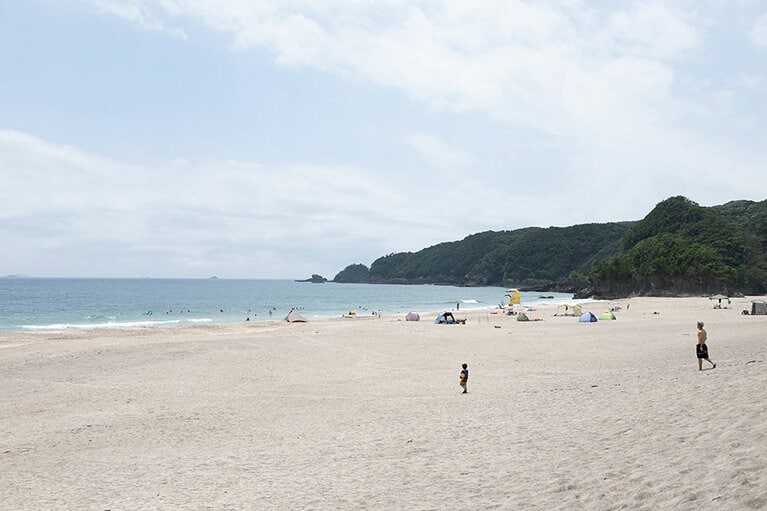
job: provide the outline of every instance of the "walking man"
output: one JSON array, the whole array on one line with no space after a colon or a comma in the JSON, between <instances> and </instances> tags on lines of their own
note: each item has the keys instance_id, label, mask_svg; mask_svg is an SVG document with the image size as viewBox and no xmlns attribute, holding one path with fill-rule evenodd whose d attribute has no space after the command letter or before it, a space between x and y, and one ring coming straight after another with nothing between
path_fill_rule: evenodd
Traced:
<instances>
[{"instance_id":1,"label":"walking man","mask_svg":"<svg viewBox=\"0 0 767 511\"><path fill-rule=\"evenodd\" d=\"M698 338L698 342L696 346L696 355L698 360L699 370L702 370L702 363L704 359L712 365L712 369L716 367L716 364L709 359L707 344L706 345L707 337L707 333L704 327L704 322L697 322L698 333L697 331Z\"/></svg>"}]
</instances>

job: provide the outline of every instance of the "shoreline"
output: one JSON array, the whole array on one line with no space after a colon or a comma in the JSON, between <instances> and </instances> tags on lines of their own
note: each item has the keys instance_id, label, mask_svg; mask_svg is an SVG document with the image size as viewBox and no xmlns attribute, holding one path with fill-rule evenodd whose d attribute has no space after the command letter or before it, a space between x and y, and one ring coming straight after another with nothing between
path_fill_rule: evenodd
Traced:
<instances>
[{"instance_id":1,"label":"shoreline","mask_svg":"<svg viewBox=\"0 0 767 511\"><path fill-rule=\"evenodd\" d=\"M256 316L252 320L228 321L215 321L209 318L194 318L190 320L149 320L144 324L128 321L123 323L87 324L68 324L60 328L50 327L43 325L30 325L16 331L0 331L0 343L4 336L63 334L61 333L86 334L104 332L120 332L207 328L242 326L261 324L278 324L285 323L285 317L281 314L269 319ZM616 306L621 310L632 302L678 300L695 300L700 302L700 308L705 309L707 304L713 304L707 296L685 296L667 297L634 297L623 299L571 299L560 303L522 304L514 306L515 314L533 309L533 316L540 320L547 316L552 316L560 305L580 305L584 312L589 310L597 315ZM450 312L464 319L486 315L503 315L508 308L497 305L472 308L448 308L440 310L426 311L415 310L421 317L421 322L432 322L441 312ZM353 318L345 315L306 317L308 323L319 323L337 321L343 323L362 320L404 321L407 312L392 314L382 314L380 318L371 311L365 310L365 314L357 314ZM732 303L720 310L750 310L750 303L754 300L767 301L767 296L755 296L730 297ZM177 324L183 321L187 321L191 324ZM302 310L297 309L300 315Z\"/></svg>"},{"instance_id":2,"label":"shoreline","mask_svg":"<svg viewBox=\"0 0 767 511\"><path fill-rule=\"evenodd\" d=\"M206 317L170 319L146 319L142 321L123 321L93 324L85 323L68 323L45 325L22 325L13 330L5 331L0 331L0 335L18 333L87 332L97 330L114 330L184 328L211 325L235 325L243 323L276 322L285 321L285 317L282 313L270 318L266 318L256 315L250 319L234 321L217 321L210 317ZM448 308L441 311L416 312L422 315L429 315L433 317L442 312L449 311L455 313L480 313L503 309L497 304L492 306L463 308L462 309ZM349 319L346 314L344 315L306 316L307 321L324 321L336 319ZM365 308L364 313L355 314L355 319L368 318L377 319L377 314ZM404 317L407 311L400 314L390 313L383 313L382 317ZM540 307L536 304L516 306L519 307ZM591 301L580 299L578 303L588 303ZM544 304L543 307L552 306L556 308L556 305ZM295 309L301 315L303 309ZM575 303L574 300L567 303ZM245 317L251 317L244 313Z\"/></svg>"},{"instance_id":3,"label":"shoreline","mask_svg":"<svg viewBox=\"0 0 767 511\"><path fill-rule=\"evenodd\" d=\"M328 287L282 281L203 281L181 280L170 284L166 281L122 279L117 283L103 279L27 279L9 282L3 289L7 300L0 315L0 332L11 332L69 330L87 330L95 328L159 327L200 323L238 323L245 320L260 321L283 318L292 307L310 319L340 316L352 309L362 316L381 309L386 314L453 307L457 302L463 307L491 308L504 301L504 289L491 287L466 289L447 286L401 286L332 284ZM537 294L523 294L523 301L541 302ZM557 300L569 300L572 296L555 294ZM271 319L268 314L270 310L275 313Z\"/></svg>"}]
</instances>

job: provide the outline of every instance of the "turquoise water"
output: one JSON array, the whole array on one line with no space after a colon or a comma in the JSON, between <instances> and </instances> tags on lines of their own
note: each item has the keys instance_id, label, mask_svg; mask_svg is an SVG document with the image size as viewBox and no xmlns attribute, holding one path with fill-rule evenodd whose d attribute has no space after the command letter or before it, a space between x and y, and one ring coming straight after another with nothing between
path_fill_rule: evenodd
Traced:
<instances>
[{"instance_id":1,"label":"turquoise water","mask_svg":"<svg viewBox=\"0 0 767 511\"><path fill-rule=\"evenodd\" d=\"M384 314L404 314L412 310L420 312L450 310L460 304L460 309L488 309L507 302L504 288L493 287L477 288L423 285L323 284L302 283L285 280L167 279L68 279L21 278L17 279L0 279L0 332L163 326L242 322L247 318L254 321L284 318L291 308L296 308L306 318L338 317L354 309L358 315L369 315L379 310ZM566 302L572 297L568 293L522 293L522 303L529 305Z\"/></svg>"}]
</instances>

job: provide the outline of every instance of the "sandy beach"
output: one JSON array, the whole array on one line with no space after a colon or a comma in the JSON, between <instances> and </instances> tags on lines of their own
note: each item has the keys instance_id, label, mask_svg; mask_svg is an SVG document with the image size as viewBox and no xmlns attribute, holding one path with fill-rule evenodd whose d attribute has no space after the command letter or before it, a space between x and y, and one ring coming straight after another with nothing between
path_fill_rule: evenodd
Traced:
<instances>
[{"instance_id":1,"label":"sandy beach","mask_svg":"<svg viewBox=\"0 0 767 511\"><path fill-rule=\"evenodd\" d=\"M405 322L403 317L336 319L294 324L276 321L219 326L0 335L0 503L7 510L271 509L524 510L734 510L767 509L767 316L742 316L741 309L750 309L750 299L733 299L731 309L714 309L710 300L702 298L636 298L618 301L617 320L582 324L572 317L555 317L553 307L531 311L529 323L491 312L456 312L466 325L435 325L427 312L420 322ZM714 370L699 371L695 357L696 321L705 321ZM457 380L464 361L470 367L469 393L463 396ZM601 313L615 304L596 302L587 309Z\"/></svg>"}]
</instances>

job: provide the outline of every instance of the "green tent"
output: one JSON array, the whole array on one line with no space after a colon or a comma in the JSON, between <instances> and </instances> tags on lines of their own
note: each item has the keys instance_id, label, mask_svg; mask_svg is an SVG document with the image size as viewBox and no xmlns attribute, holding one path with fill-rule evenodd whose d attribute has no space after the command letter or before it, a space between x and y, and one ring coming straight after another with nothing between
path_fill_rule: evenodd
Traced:
<instances>
[{"instance_id":1,"label":"green tent","mask_svg":"<svg viewBox=\"0 0 767 511\"><path fill-rule=\"evenodd\" d=\"M605 311L599 315L598 319L602 321L607 320L615 320L616 318L612 311Z\"/></svg>"},{"instance_id":2,"label":"green tent","mask_svg":"<svg viewBox=\"0 0 767 511\"><path fill-rule=\"evenodd\" d=\"M524 313L519 313L517 316L516 320L519 321L530 321L529 317Z\"/></svg>"}]
</instances>

